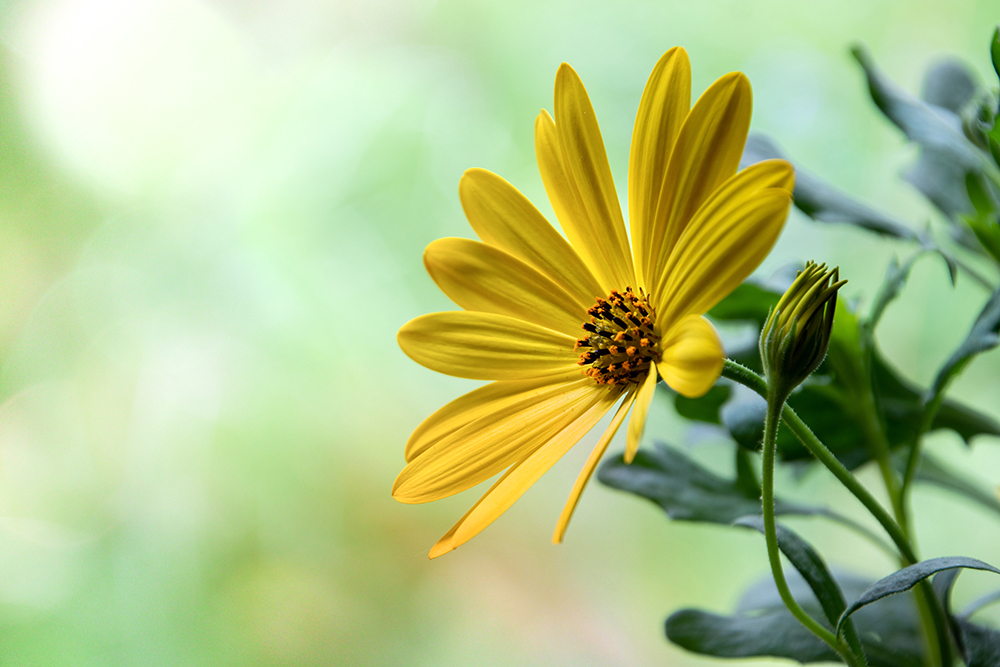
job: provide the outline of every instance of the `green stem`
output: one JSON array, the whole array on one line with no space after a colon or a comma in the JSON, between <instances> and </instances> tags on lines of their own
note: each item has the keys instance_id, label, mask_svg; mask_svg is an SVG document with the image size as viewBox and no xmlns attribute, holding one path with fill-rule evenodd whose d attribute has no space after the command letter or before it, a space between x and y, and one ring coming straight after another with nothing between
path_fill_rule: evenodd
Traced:
<instances>
[{"instance_id":1,"label":"green stem","mask_svg":"<svg viewBox=\"0 0 1000 667\"><path fill-rule=\"evenodd\" d=\"M765 419L763 449L762 483L761 492L763 517L768 554L772 574L779 593L787 608L803 625L837 652L848 665L856 666L864 664L831 632L810 616L795 600L788 586L784 575L777 538L774 499L774 466L777 431L784 400L771 394L768 398L768 406Z\"/></svg>"},{"instance_id":2,"label":"green stem","mask_svg":"<svg viewBox=\"0 0 1000 667\"><path fill-rule=\"evenodd\" d=\"M865 507L884 529L899 551L903 566L917 563L918 559L906 535L890 515L855 477L815 435L786 403L781 412L782 419L797 438ZM924 580L919 584L917 599L922 614L929 614L933 632L926 632L931 655L938 655L942 667L949 667L952 663L948 631L943 611L928 582ZM723 368L722 375L751 389L767 399L767 386L765 380L751 370L727 358Z\"/></svg>"},{"instance_id":3,"label":"green stem","mask_svg":"<svg viewBox=\"0 0 1000 667\"><path fill-rule=\"evenodd\" d=\"M854 476L819 440L791 408L786 404L782 411L783 421L802 443L865 507L881 525L904 558L911 564L916 563L917 559L906 537L894 520L870 493ZM723 376L746 386L763 397L767 398L767 387L765 381L759 375L735 362L727 359L722 372Z\"/></svg>"}]
</instances>

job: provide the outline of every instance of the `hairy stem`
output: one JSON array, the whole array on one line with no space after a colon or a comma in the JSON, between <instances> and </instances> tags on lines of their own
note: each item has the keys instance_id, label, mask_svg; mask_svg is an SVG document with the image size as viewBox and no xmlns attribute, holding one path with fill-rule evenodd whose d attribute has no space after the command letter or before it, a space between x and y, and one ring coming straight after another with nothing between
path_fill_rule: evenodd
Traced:
<instances>
[{"instance_id":1,"label":"hairy stem","mask_svg":"<svg viewBox=\"0 0 1000 667\"><path fill-rule=\"evenodd\" d=\"M799 440L865 507L879 523L899 550L900 561L904 566L914 564L919 560L907 536L893 518L871 494L818 438L786 403L781 412L782 420ZM948 667L952 664L950 644L948 640L948 631L944 613L929 583L925 580L918 585L916 598L921 611L921 616L926 619L926 634L931 656L936 657L936 664ZM763 397L768 398L766 381L753 371L727 358L721 375L748 387Z\"/></svg>"},{"instance_id":2,"label":"hairy stem","mask_svg":"<svg viewBox=\"0 0 1000 667\"><path fill-rule=\"evenodd\" d=\"M837 637L809 615L797 602L791 593L784 575L777 538L774 499L774 468L777 432L784 399L776 396L771 392L768 397L768 405L765 420L763 445L762 490L762 510L769 561L773 577L780 596L788 609L797 620L837 652L847 664L856 667L865 663L852 653L850 649L839 641Z\"/></svg>"}]
</instances>

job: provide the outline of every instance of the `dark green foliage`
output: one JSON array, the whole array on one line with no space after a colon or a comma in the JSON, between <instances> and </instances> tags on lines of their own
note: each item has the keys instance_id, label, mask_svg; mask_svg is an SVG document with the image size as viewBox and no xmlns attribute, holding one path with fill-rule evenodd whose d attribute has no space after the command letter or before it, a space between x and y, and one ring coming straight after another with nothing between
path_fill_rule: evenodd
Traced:
<instances>
[{"instance_id":1,"label":"dark green foliage","mask_svg":"<svg viewBox=\"0 0 1000 667\"><path fill-rule=\"evenodd\" d=\"M776 527L777 542L781 551L804 579L822 608L826 619L832 627L836 623L847 607L842 591L821 557L810 545L792 531L779 524ZM855 655L863 655L860 641L852 621L845 622L844 635ZM741 517L734 525L750 527L762 533L766 532L762 516Z\"/></svg>"},{"instance_id":2,"label":"dark green foliage","mask_svg":"<svg viewBox=\"0 0 1000 667\"><path fill-rule=\"evenodd\" d=\"M1000 301L1000 290L997 290L987 302L964 341L939 371L932 388L933 393L939 393L943 391L951 380L956 376L975 355L994 348L1000 345Z\"/></svg>"},{"instance_id":3,"label":"dark green foliage","mask_svg":"<svg viewBox=\"0 0 1000 667\"><path fill-rule=\"evenodd\" d=\"M862 325L848 309L839 309L829 356L813 377L789 397L788 403L810 427L824 444L849 468L855 468L872 459L857 408L861 392L867 391L862 367L861 327L876 324L886 306L902 287L911 262L891 266L870 321ZM926 392L901 377L874 347L871 352L871 386L890 447L910 446L916 437L923 414ZM683 399L685 414L699 421L722 424L736 442L746 448L756 450L762 439L765 401L748 390L730 391L728 400L719 404L720 393L713 394L707 399ZM780 296L779 292L756 283L748 283L721 302L709 315L730 322L740 318L755 325L766 320L768 307ZM990 417L957 402L945 399L931 424L931 430L946 429L956 432L967 444L977 435L1000 435L1000 424ZM995 327L1000 326L1000 297L994 295L961 348L962 354L996 343ZM811 455L786 429L778 429L778 454L785 461L806 460ZM696 410L692 404L703 402L704 411ZM953 356L959 364L959 351Z\"/></svg>"},{"instance_id":4,"label":"dark green foliage","mask_svg":"<svg viewBox=\"0 0 1000 667\"><path fill-rule=\"evenodd\" d=\"M719 615L695 609L683 609L671 615L666 622L666 634L672 642L692 652L721 658L782 657L805 663L839 660L834 651L806 629L788 612L769 574L748 590L732 615ZM855 623L870 667L921 667L923 663L923 645L916 611L909 597L895 596L880 603L878 607L863 609L855 616ZM824 617L823 609L805 580L795 572L788 572L789 589L803 609L818 620ZM866 588L867 582L851 575L837 575L836 583L846 596L855 596Z\"/></svg>"},{"instance_id":5,"label":"dark green foliage","mask_svg":"<svg viewBox=\"0 0 1000 667\"><path fill-rule=\"evenodd\" d=\"M621 456L605 460L598 470L598 478L605 485L649 499L661 507L673 520L699 521L729 525L739 517L761 513L759 489L738 480L725 479L704 468L674 448L660 445L651 450L640 450L631 464L626 464ZM797 505L778 500L776 504L776 513L783 514L815 515L827 513L823 508Z\"/></svg>"},{"instance_id":6,"label":"dark green foliage","mask_svg":"<svg viewBox=\"0 0 1000 667\"><path fill-rule=\"evenodd\" d=\"M837 625L838 632L849 617L860 609L886 597L909 590L919 582L939 572L959 568L976 569L1000 574L1000 569L976 559L965 557L943 557L925 560L897 571L881 579L873 584L854 600L843 613Z\"/></svg>"},{"instance_id":7,"label":"dark green foliage","mask_svg":"<svg viewBox=\"0 0 1000 667\"><path fill-rule=\"evenodd\" d=\"M864 70L872 99L881 111L912 141L925 148L932 148L940 152L966 171L981 171L996 166L986 164L984 154L952 123L938 109L918 99L892 82L874 63L863 47L856 47L852 52Z\"/></svg>"},{"instance_id":8,"label":"dark green foliage","mask_svg":"<svg viewBox=\"0 0 1000 667\"><path fill-rule=\"evenodd\" d=\"M917 447L927 431L951 429L968 444L979 435L1000 436L997 420L945 397L948 386L976 355L1000 346L1000 290L972 266L938 247L932 235L858 201L807 171L796 169L795 206L818 222L839 222L917 245L905 261L893 260L866 313L839 302L824 363L789 397L787 403L844 465L853 470L877 457L891 490L894 463L903 479L903 508L910 480L944 488L1000 515L1000 500L986 484L957 472ZM921 100L897 86L878 69L863 48L853 51L865 74L872 99L885 116L919 147L918 161L904 176L948 218L953 239L1000 264L1000 104L994 92L983 87L974 71L956 60L941 61L927 70ZM913 595L897 595L929 580L940 605L930 605L935 626L951 628L941 647L945 662L951 641L967 667L1000 667L1000 632L969 620L975 610L1000 598L1000 592L984 597L963 614L952 613L950 593L961 567L1000 573L1000 569L967 557L930 558L874 582L831 572L814 548L781 524L777 528L777 545L791 566L787 578L794 597L812 617L838 635L873 667L923 667L926 647ZM736 479L723 478L670 447L640 452L631 466L619 457L605 462L597 473L602 483L652 500L673 519L745 526L764 532L754 452L760 450L766 403L757 393L731 381L754 383L741 369L696 400L672 395L678 416L713 425L733 438L736 461ZM964 341L946 361L928 389L904 378L879 352L874 333L890 304L899 296L916 261L930 252L945 258L953 285L960 267L992 293ZM839 655L790 614L769 575L749 589L731 615L684 608L666 619L668 639L694 653L722 658L781 657L804 663L838 661ZM748 281L713 308L708 315L722 325L728 356L759 374L762 367L757 345L740 331L760 331L789 281L777 286ZM825 508L775 501L776 514L820 516L842 522L886 548L881 536ZM780 463L809 462L813 455L784 427L779 427L776 446ZM748 139L742 164L785 156L774 142L760 135ZM1000 28L990 44L994 67L1000 79ZM892 520L882 525L894 535Z\"/></svg>"}]
</instances>

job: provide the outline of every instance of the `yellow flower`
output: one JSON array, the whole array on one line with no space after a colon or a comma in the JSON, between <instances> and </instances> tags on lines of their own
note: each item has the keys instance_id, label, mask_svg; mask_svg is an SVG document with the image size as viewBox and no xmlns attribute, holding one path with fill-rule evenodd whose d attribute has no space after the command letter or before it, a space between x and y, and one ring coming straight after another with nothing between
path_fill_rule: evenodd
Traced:
<instances>
[{"instance_id":1,"label":"yellow flower","mask_svg":"<svg viewBox=\"0 0 1000 667\"><path fill-rule=\"evenodd\" d=\"M725 356L716 330L702 315L739 285L768 254L785 224L795 175L789 162L771 159L737 172L750 121L752 101L749 79L738 71L721 77L690 107L690 64L685 50L675 46L659 60L644 89L633 130L628 177L630 244L595 114L583 84L571 66L562 63L555 80L555 120L543 109L535 123L536 156L546 191L567 238L562 237L515 187L491 172L475 168L464 173L458 189L467 218L482 241L446 237L429 244L423 259L434 281L463 311L435 313L419 317L400 328L397 341L408 356L430 369L453 376L494 381L447 404L424 421L411 436L404 451L407 464L394 483L393 496L404 504L429 502L464 491L507 469L495 484L430 551L431 559L459 547L495 520L618 403L619 407L579 476L556 527L553 542L560 542L578 499L608 445L631 409L625 456L629 462L637 451L656 383L660 379L682 395L696 397L706 393L719 377Z\"/></svg>"}]
</instances>

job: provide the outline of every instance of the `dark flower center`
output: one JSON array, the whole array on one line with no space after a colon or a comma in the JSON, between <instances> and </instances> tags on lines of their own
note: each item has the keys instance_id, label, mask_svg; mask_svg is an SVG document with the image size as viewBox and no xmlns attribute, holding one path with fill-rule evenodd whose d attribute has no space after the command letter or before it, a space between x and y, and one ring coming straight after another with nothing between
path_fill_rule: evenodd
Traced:
<instances>
[{"instance_id":1,"label":"dark flower center","mask_svg":"<svg viewBox=\"0 0 1000 667\"><path fill-rule=\"evenodd\" d=\"M659 360L657 345L660 338L653 333L654 312L642 290L637 294L628 286L623 294L613 289L607 299L597 298L595 305L588 310L591 320L582 324L582 328L588 332L588 336L580 339L575 343L574 350L580 352L579 366L589 366L585 372L599 384L624 385L631 383L639 384L645 379L651 364Z\"/></svg>"}]
</instances>

